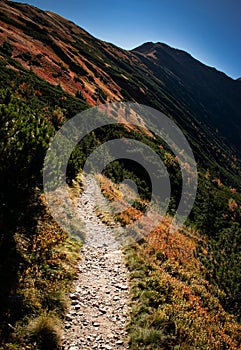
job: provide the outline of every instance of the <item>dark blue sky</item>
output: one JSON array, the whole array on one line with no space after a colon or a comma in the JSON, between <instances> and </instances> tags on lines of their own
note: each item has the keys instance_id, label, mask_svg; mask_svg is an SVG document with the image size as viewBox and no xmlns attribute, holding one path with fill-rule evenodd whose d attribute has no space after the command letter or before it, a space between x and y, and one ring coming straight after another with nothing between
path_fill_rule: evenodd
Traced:
<instances>
[{"instance_id":1,"label":"dark blue sky","mask_svg":"<svg viewBox=\"0 0 241 350\"><path fill-rule=\"evenodd\" d=\"M35 6L58 13L74 22L98 38L111 42L116 45L126 49L131 49L147 41L162 42L186 51L199 60L224 72L235 79L241 76L241 0L131 0L101 0L70 0L66 1L48 0L27 0L17 2L26 2Z\"/></svg>"}]
</instances>

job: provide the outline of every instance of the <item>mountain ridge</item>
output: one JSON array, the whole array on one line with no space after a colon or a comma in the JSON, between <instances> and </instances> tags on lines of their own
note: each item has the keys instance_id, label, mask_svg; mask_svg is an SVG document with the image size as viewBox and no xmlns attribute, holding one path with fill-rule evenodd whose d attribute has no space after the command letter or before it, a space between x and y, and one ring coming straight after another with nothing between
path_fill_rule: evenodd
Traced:
<instances>
[{"instance_id":1,"label":"mountain ridge","mask_svg":"<svg viewBox=\"0 0 241 350\"><path fill-rule=\"evenodd\" d=\"M127 100L152 106L164 113L178 124L186 134L194 150L197 160L209 167L210 154L215 168L219 168L228 163L227 172L231 173L228 177L239 174L237 162L241 159L241 124L240 120L241 98L241 87L239 83L221 72L200 62L184 51L172 48L166 44L149 42L129 51L95 38L83 29L72 22L50 11L44 11L30 5L3 0L0 15L1 24L0 39L1 50L0 57L8 62L8 67L17 71L21 71L22 67L52 84L63 88L67 93L77 96L90 105Z\"/></svg>"},{"instance_id":2,"label":"mountain ridge","mask_svg":"<svg viewBox=\"0 0 241 350\"><path fill-rule=\"evenodd\" d=\"M190 52L186 51L185 50L170 46L170 45L164 42L157 42L147 41L149 42L144 42L144 43L130 50L131 51L135 52L144 53L145 51L145 49L154 49L160 47L161 47L170 51L173 51L177 53L178 54L191 58L194 60L207 68L211 69L222 74L233 81L239 80L240 78L235 79L230 76L224 72L218 69L214 66L209 65L194 57Z\"/></svg>"}]
</instances>

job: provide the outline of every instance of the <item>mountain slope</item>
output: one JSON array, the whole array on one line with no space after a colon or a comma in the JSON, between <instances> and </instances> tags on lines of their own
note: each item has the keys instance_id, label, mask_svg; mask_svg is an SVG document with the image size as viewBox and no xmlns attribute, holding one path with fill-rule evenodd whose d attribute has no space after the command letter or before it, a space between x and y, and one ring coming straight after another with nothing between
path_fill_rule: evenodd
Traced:
<instances>
[{"instance_id":1,"label":"mountain slope","mask_svg":"<svg viewBox=\"0 0 241 350\"><path fill-rule=\"evenodd\" d=\"M123 50L111 44L98 40L71 22L54 13L42 11L32 6L1 0L0 23L1 27L0 36L1 58L6 61L7 66L18 70L19 64L52 84L60 86L67 92L83 99L90 105L119 100L129 100L152 106L158 109L176 121L187 136L193 148L196 158L202 165L215 171L222 180L239 187L238 178L240 174L239 167L241 155L240 147L241 123L240 115L241 105L241 88L240 83L211 68L204 65L194 59L187 53L173 49L163 44L147 43L132 51Z\"/></svg>"},{"instance_id":2,"label":"mountain slope","mask_svg":"<svg viewBox=\"0 0 241 350\"><path fill-rule=\"evenodd\" d=\"M178 100L187 107L186 109L197 113L199 120L204 122L211 127L216 125L220 132L221 136L225 137L232 143L239 147L241 139L241 133L240 122L241 118L240 111L241 89L237 81L230 78L223 73L218 71L214 68L208 67L195 59L186 52L172 48L164 44L159 43L155 44L151 43L147 43L133 50L154 73L156 77L163 80L168 91L171 85L174 90L170 91L174 96L178 94ZM170 84L173 80L173 85Z\"/></svg>"}]
</instances>

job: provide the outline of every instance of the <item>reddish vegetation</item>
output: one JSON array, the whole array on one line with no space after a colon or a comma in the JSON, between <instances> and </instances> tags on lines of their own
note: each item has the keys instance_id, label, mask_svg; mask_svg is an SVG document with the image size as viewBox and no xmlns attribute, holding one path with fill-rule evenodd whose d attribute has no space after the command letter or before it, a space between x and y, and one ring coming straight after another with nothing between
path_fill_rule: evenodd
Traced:
<instances>
[{"instance_id":1,"label":"reddish vegetation","mask_svg":"<svg viewBox=\"0 0 241 350\"><path fill-rule=\"evenodd\" d=\"M175 334L177 343L184 349L194 348L227 349L239 350L241 327L233 316L225 312L219 301L218 297L222 292L210 284L205 277L207 272L196 256L196 250L198 242L204 239L195 231L187 228L174 232L170 232L171 218L166 216L159 226L150 233L142 244L137 244L135 248L136 260L142 267L149 266L149 275L145 275L149 284L153 282L153 287L147 291L149 297L145 306L144 291L140 289L141 297L137 300L141 312L148 307L148 312L146 316L146 324L158 320L159 324L174 322L176 330ZM121 196L111 181L100 176L102 191L110 200L120 200ZM142 213L136 209L132 208L125 211L116 218L122 223L128 224L140 217ZM133 287L133 293L137 292L138 288L144 284L142 274L141 279L136 281L137 285ZM155 300L158 308L150 308L150 298ZM233 211L237 203L233 201L228 204ZM133 276L138 274L136 265L134 264ZM208 253L203 250L203 254Z\"/></svg>"},{"instance_id":2,"label":"reddish vegetation","mask_svg":"<svg viewBox=\"0 0 241 350\"><path fill-rule=\"evenodd\" d=\"M193 259L194 252L196 248L195 242L181 233L179 232L169 232L170 220L166 219L166 221L159 227L154 230L150 234L147 238L148 245L156 251L160 251L165 252L165 257L173 262L177 260L182 264L188 265Z\"/></svg>"},{"instance_id":3,"label":"reddish vegetation","mask_svg":"<svg viewBox=\"0 0 241 350\"><path fill-rule=\"evenodd\" d=\"M227 349L239 350L241 327L233 316L225 312L215 294L218 295L220 291L215 292L213 287L205 278L205 270L198 260L195 256L197 241L200 239L195 232L185 229L185 231L172 233L169 232L170 220L168 218L162 225L150 233L146 240L146 243L139 245L136 251L138 258L142 263L151 266L149 279L155 279L157 286L160 303L157 309L153 309L148 317L151 319L156 318L161 322L175 322L177 342L181 348L194 348Z\"/></svg>"},{"instance_id":4,"label":"reddish vegetation","mask_svg":"<svg viewBox=\"0 0 241 350\"><path fill-rule=\"evenodd\" d=\"M96 85L100 87L106 96L106 101L119 100L122 98L118 85L102 70L94 64L90 62L72 45L75 41L74 36L85 42L84 37L91 39L90 35L80 28L58 15L25 5L25 12L23 16L22 8L18 10L16 4L13 8L9 2L1 2L2 11L4 18L0 23L0 45L7 41L13 48L12 57L26 69L30 69L39 76L52 84L56 85L60 84L63 89L67 92L74 95L78 90L89 104L93 105L101 102L95 92ZM103 42L101 44L107 53L114 56L113 47L109 44ZM38 26L37 32L44 35L37 38L36 34L31 33L31 29L26 31L24 28L29 28L29 23L35 27ZM80 80L73 68L75 64L79 65L83 71ZM100 75L106 78L107 83L103 84L99 78ZM43 38L45 33L47 33L49 41L45 42ZM38 20L35 24L34 20L35 16ZM25 57L31 52L29 59ZM5 20L7 18L11 20Z\"/></svg>"}]
</instances>

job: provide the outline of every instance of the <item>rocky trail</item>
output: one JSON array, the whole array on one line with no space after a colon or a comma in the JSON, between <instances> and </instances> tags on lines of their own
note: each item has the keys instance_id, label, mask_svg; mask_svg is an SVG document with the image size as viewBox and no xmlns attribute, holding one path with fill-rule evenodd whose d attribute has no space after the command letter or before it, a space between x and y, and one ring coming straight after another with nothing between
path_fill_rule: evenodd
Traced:
<instances>
[{"instance_id":1,"label":"rocky trail","mask_svg":"<svg viewBox=\"0 0 241 350\"><path fill-rule=\"evenodd\" d=\"M110 350L121 349L128 349L128 343L127 334L125 329L128 321L129 301L128 271L123 260L123 253L118 247L113 236L111 227L104 224L95 214L95 197L101 200L102 196L98 191L94 182L87 181L85 190L78 203L78 213L84 219L86 226L86 240L81 251L81 259L78 268L78 273L75 283L75 289L74 293L70 295L71 301L71 305L66 316L62 350L71 350L106 349Z\"/></svg>"}]
</instances>

